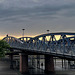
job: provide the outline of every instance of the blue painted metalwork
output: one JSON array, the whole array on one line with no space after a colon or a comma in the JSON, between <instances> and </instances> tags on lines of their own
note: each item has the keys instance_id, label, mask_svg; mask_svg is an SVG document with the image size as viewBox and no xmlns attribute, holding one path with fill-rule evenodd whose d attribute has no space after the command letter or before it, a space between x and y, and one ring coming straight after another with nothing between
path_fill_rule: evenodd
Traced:
<instances>
[{"instance_id":1,"label":"blue painted metalwork","mask_svg":"<svg viewBox=\"0 0 75 75\"><path fill-rule=\"evenodd\" d=\"M44 34L37 36L33 38L29 37L22 37L18 39L14 37L8 36L4 38L2 39L6 41L7 41L7 44L8 42L11 47L24 49L38 51L51 53L60 54L64 55L75 56L75 33L69 33L61 32L59 33L52 33ZM59 40L58 38L59 35Z\"/></svg>"}]
</instances>

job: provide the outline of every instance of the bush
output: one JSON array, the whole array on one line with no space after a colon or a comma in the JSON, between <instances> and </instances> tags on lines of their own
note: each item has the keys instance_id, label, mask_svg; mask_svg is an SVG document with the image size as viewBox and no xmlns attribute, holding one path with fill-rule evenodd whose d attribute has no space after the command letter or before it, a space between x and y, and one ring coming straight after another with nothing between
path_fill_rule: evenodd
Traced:
<instances>
[{"instance_id":1,"label":"bush","mask_svg":"<svg viewBox=\"0 0 75 75\"><path fill-rule=\"evenodd\" d=\"M10 47L8 43L6 41L2 40L0 40L0 57L4 57L7 52L11 52L7 49Z\"/></svg>"}]
</instances>

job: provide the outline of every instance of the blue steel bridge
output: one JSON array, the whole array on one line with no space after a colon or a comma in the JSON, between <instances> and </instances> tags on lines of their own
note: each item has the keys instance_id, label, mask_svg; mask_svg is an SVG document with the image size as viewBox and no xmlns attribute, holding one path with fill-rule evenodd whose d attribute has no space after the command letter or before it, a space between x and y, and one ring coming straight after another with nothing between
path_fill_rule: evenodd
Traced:
<instances>
[{"instance_id":1,"label":"blue steel bridge","mask_svg":"<svg viewBox=\"0 0 75 75\"><path fill-rule=\"evenodd\" d=\"M39 54L39 55L46 55L47 56L47 58L45 58L47 62L44 63L47 63L48 65L46 65L46 70L51 71L54 69L50 70L53 66L52 67L50 66L51 68L49 68L49 64L53 62L51 62L52 61L52 58L50 59L50 63L48 64L49 60L48 58L49 58L49 55L50 57L54 57L55 56L55 57L65 58L69 60L70 59L70 60L75 60L75 33L69 33L69 32L60 32L60 33L47 33L47 34L42 34L32 38L32 37L21 37L21 38L16 38L11 36L7 36L2 39L5 40L11 46L12 49L19 50L27 53L26 54L31 55L33 54L35 55L35 54ZM22 66L21 69L23 66L21 65ZM47 60L48 60L48 61ZM48 68L48 69L47 69Z\"/></svg>"}]
</instances>

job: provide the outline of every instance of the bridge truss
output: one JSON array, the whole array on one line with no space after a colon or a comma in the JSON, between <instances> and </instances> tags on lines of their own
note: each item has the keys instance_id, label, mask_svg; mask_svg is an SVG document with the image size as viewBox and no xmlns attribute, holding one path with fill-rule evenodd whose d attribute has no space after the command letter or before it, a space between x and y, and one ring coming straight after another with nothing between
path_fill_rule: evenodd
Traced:
<instances>
[{"instance_id":1,"label":"bridge truss","mask_svg":"<svg viewBox=\"0 0 75 75\"><path fill-rule=\"evenodd\" d=\"M29 37L22 37L17 39L17 38L11 36L7 36L4 38L2 39L5 40L11 47L15 48L19 48L33 51L38 51L51 53L64 55L75 56L75 33L69 33L62 32L58 33L52 33L44 34L37 36L33 38Z\"/></svg>"}]
</instances>

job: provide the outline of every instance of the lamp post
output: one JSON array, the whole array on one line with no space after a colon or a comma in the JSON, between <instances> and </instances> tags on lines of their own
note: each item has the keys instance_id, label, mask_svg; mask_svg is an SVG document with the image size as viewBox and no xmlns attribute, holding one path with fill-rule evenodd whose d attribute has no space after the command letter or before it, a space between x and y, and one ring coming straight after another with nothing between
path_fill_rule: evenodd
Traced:
<instances>
[{"instance_id":1,"label":"lamp post","mask_svg":"<svg viewBox=\"0 0 75 75\"><path fill-rule=\"evenodd\" d=\"M24 30L26 29L22 29L23 31L23 38L24 36Z\"/></svg>"},{"instance_id":2,"label":"lamp post","mask_svg":"<svg viewBox=\"0 0 75 75\"><path fill-rule=\"evenodd\" d=\"M48 34L50 30L47 30Z\"/></svg>"}]
</instances>

